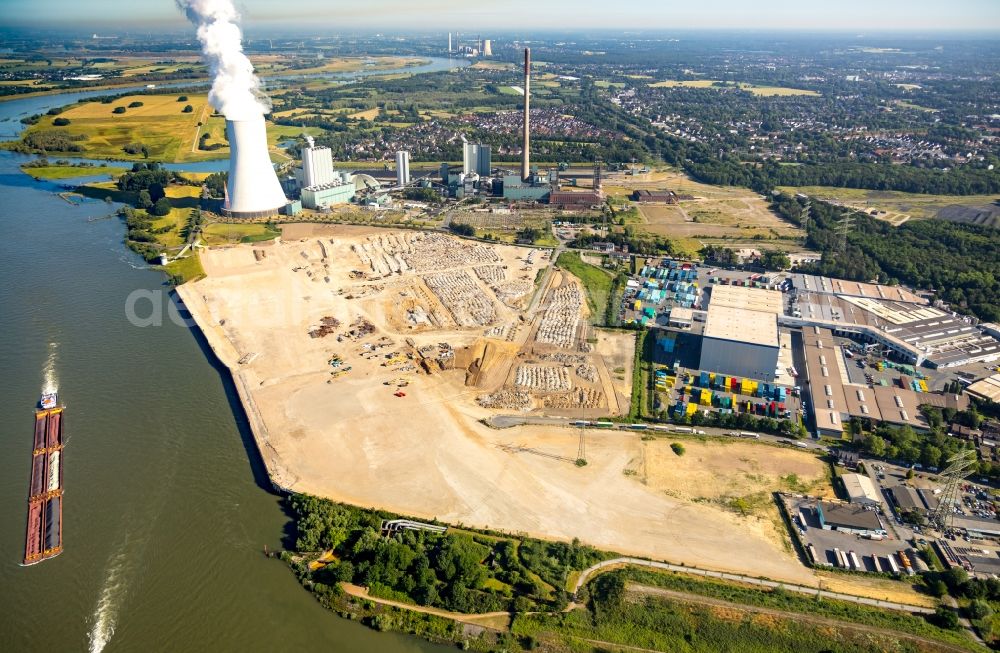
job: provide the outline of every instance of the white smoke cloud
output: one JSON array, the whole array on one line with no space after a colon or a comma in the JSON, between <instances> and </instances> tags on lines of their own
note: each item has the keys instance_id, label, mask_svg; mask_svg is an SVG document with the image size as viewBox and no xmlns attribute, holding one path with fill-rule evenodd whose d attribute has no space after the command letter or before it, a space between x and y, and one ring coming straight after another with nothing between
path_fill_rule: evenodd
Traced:
<instances>
[{"instance_id":1,"label":"white smoke cloud","mask_svg":"<svg viewBox=\"0 0 1000 653\"><path fill-rule=\"evenodd\" d=\"M208 101L229 120L247 120L270 112L270 102L262 90L260 80L254 73L253 65L243 51L241 30L238 24L239 16L231 0L175 0L178 7L184 11L191 22L197 26L197 36L202 45L203 53L209 65L213 81Z\"/></svg>"}]
</instances>

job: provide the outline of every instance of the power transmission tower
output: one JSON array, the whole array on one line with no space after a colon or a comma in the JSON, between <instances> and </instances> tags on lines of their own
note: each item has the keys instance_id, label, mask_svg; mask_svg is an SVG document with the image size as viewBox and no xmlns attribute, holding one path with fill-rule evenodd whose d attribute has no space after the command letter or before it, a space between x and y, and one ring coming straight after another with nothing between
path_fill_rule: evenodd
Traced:
<instances>
[{"instance_id":1,"label":"power transmission tower","mask_svg":"<svg viewBox=\"0 0 1000 653\"><path fill-rule=\"evenodd\" d=\"M963 449L948 459L948 466L940 476L943 483L943 487L938 504L929 515L929 522L940 531L951 529L954 516L954 507L959 501L961 486L965 479L973 473L973 467L977 462L976 450L972 449Z\"/></svg>"},{"instance_id":2,"label":"power transmission tower","mask_svg":"<svg viewBox=\"0 0 1000 653\"><path fill-rule=\"evenodd\" d=\"M808 232L808 226L811 216L811 203L808 199L805 204L802 208L800 212L800 223L804 231Z\"/></svg>"},{"instance_id":3,"label":"power transmission tower","mask_svg":"<svg viewBox=\"0 0 1000 653\"><path fill-rule=\"evenodd\" d=\"M585 428L582 424L580 427L578 451L576 463L579 467L587 464L586 455L585 432Z\"/></svg>"},{"instance_id":4,"label":"power transmission tower","mask_svg":"<svg viewBox=\"0 0 1000 653\"><path fill-rule=\"evenodd\" d=\"M853 213L846 213L839 222L838 227L838 232L840 237L839 248L841 253L846 252L847 238L853 224Z\"/></svg>"}]
</instances>

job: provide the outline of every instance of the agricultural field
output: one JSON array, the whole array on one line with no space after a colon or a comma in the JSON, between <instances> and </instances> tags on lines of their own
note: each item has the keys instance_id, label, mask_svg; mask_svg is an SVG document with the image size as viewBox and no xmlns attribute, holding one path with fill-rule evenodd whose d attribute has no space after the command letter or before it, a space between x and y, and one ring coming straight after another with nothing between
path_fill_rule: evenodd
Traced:
<instances>
[{"instance_id":1,"label":"agricultural field","mask_svg":"<svg viewBox=\"0 0 1000 653\"><path fill-rule=\"evenodd\" d=\"M55 117L46 116L26 130L25 137L42 132L57 132L73 138L83 137L75 142L83 151L68 153L88 157L183 162L225 158L229 152L225 136L225 119L212 111L205 95L188 95L186 102L178 99L183 96L171 95L132 95L121 97L108 104L97 101L74 104ZM268 144L278 158L288 158L276 145L280 141L298 136L303 132L318 134L320 129L276 125L268 123ZM132 144L147 147L148 157L141 152L129 153L122 148ZM53 119L69 119L69 125L54 126ZM124 113L112 113L118 107L125 108ZM193 108L190 112L182 111L188 104ZM201 143L201 136L206 133L210 135ZM128 107L139 101L143 106Z\"/></svg>"},{"instance_id":2,"label":"agricultural field","mask_svg":"<svg viewBox=\"0 0 1000 653\"><path fill-rule=\"evenodd\" d=\"M811 90L772 86L764 86L746 83L739 83L738 87L757 96L767 97L778 96L820 96L818 92ZM696 88L712 88L723 89L728 87L716 85L722 83L715 80L665 80L649 84L653 88L673 88L677 87Z\"/></svg>"},{"instance_id":3,"label":"agricultural field","mask_svg":"<svg viewBox=\"0 0 1000 653\"><path fill-rule=\"evenodd\" d=\"M909 220L929 219L938 217L939 212L947 207L957 207L980 208L994 206L1000 201L1000 195L973 195L959 196L920 194L894 191L883 191L815 186L806 187L783 187L779 189L789 194L801 193L820 200L866 212L876 218L898 226ZM992 222L986 221L987 226L1000 227L1000 218L995 217ZM950 209L946 215L953 211L959 214L963 212Z\"/></svg>"},{"instance_id":4,"label":"agricultural field","mask_svg":"<svg viewBox=\"0 0 1000 653\"><path fill-rule=\"evenodd\" d=\"M765 198L745 188L716 186L696 182L679 171L668 169L630 176L617 173L609 174L603 190L611 197L624 202L634 189L671 190L681 195L691 195L694 199L682 200L676 205L650 203L637 205L639 220L635 225L635 229L675 240L681 249L696 251L706 244L720 244L736 248L743 247L792 250L800 248L805 234L799 227L783 220L771 211Z\"/></svg>"}]
</instances>

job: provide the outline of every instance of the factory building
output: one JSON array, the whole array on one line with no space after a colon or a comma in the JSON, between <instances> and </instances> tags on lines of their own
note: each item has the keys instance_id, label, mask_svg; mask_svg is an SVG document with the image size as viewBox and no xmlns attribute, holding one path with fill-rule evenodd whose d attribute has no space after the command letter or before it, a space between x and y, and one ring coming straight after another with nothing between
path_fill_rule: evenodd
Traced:
<instances>
[{"instance_id":1,"label":"factory building","mask_svg":"<svg viewBox=\"0 0 1000 653\"><path fill-rule=\"evenodd\" d=\"M700 369L708 371L769 382L775 381L780 346L779 341L777 316L781 312L782 296L780 292L732 286L716 286L712 290L702 342Z\"/></svg>"},{"instance_id":2,"label":"factory building","mask_svg":"<svg viewBox=\"0 0 1000 653\"><path fill-rule=\"evenodd\" d=\"M410 183L409 155L409 151L398 151L396 154L396 164L397 186L402 187Z\"/></svg>"},{"instance_id":3,"label":"factory building","mask_svg":"<svg viewBox=\"0 0 1000 653\"><path fill-rule=\"evenodd\" d=\"M491 146L475 143L463 142L463 173L467 175L474 173L482 177L488 177L492 174Z\"/></svg>"},{"instance_id":4,"label":"factory building","mask_svg":"<svg viewBox=\"0 0 1000 653\"><path fill-rule=\"evenodd\" d=\"M332 205L344 203L352 201L355 196L355 187L354 176L344 172L336 172L333 179L329 183L302 188L301 194L302 206L313 210L326 208Z\"/></svg>"},{"instance_id":5,"label":"factory building","mask_svg":"<svg viewBox=\"0 0 1000 653\"><path fill-rule=\"evenodd\" d=\"M316 147L312 138L307 136L308 145L302 151L303 172L302 177L302 188L331 184L335 179L331 148L323 146Z\"/></svg>"},{"instance_id":6,"label":"factory building","mask_svg":"<svg viewBox=\"0 0 1000 653\"><path fill-rule=\"evenodd\" d=\"M796 273L790 276L790 288L793 299L789 314L782 322L791 326L815 326L832 329L834 333L881 345L899 360L916 365L924 364L933 368L947 368L1000 359L1000 344L987 329L979 329L970 319L930 306L927 300L904 288L836 279Z\"/></svg>"},{"instance_id":7,"label":"factory building","mask_svg":"<svg viewBox=\"0 0 1000 653\"><path fill-rule=\"evenodd\" d=\"M926 430L929 426L919 409L920 404L962 410L968 407L968 397L960 395L918 392L907 387L883 386L870 386L845 382L847 376L842 348L838 345L831 331L814 325L802 328L803 352L806 364L805 378L807 382L817 434L823 436L841 437L847 421L854 417L876 423L881 422L896 426L909 426L917 430Z\"/></svg>"}]
</instances>

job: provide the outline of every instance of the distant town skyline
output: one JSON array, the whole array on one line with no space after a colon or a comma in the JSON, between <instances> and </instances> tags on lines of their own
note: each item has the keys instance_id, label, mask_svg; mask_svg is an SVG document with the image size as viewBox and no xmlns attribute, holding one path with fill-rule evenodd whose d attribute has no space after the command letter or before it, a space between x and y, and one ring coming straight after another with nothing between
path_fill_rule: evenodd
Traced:
<instances>
[{"instance_id":1,"label":"distant town skyline","mask_svg":"<svg viewBox=\"0 0 1000 653\"><path fill-rule=\"evenodd\" d=\"M534 31L599 28L656 30L672 29L835 30L884 31L909 30L936 31L953 30L1000 31L1000 3L996 0L843 0L833 3L808 3L797 0L704 0L694 3L665 0L634 0L626 5L570 0L550 0L541 3L524 0L509 0L504 3L465 3L437 0L420 3L403 0L376 0L348 5L332 4L323 0L299 0L279 4L269 0L235 0L247 27L254 29L294 27L353 30L462 29ZM117 0L0 0L3 16L0 25L92 29L130 27L182 27L184 18L172 0L150 0L128 3Z\"/></svg>"}]
</instances>

